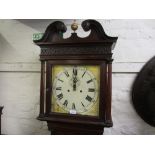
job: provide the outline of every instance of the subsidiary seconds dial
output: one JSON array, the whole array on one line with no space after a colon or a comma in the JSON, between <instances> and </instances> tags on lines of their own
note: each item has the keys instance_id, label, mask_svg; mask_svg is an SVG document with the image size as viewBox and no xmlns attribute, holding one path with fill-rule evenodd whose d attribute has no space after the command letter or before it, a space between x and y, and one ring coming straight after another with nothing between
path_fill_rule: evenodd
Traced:
<instances>
[{"instance_id":1,"label":"subsidiary seconds dial","mask_svg":"<svg viewBox=\"0 0 155 155\"><path fill-rule=\"evenodd\" d=\"M88 111L92 108L96 101L98 96L98 86L97 81L95 77L91 71L87 70L87 68L85 67L79 66L81 67L74 66L70 66L72 67L67 67L62 71L57 74L54 80L53 87L53 94L57 104L63 109L69 113L71 113L73 112L78 114L83 113Z\"/></svg>"}]
</instances>

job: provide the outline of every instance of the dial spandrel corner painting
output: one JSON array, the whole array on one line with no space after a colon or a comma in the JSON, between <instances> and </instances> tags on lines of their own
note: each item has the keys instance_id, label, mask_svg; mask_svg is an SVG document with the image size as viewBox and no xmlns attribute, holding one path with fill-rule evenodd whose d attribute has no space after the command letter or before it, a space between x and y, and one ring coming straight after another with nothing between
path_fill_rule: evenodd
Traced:
<instances>
[{"instance_id":1,"label":"dial spandrel corner painting","mask_svg":"<svg viewBox=\"0 0 155 155\"><path fill-rule=\"evenodd\" d=\"M99 116L99 105L100 75L100 66L98 65L54 65L51 70L52 74L52 100L51 111L57 113L63 113L74 114L90 116Z\"/></svg>"}]
</instances>

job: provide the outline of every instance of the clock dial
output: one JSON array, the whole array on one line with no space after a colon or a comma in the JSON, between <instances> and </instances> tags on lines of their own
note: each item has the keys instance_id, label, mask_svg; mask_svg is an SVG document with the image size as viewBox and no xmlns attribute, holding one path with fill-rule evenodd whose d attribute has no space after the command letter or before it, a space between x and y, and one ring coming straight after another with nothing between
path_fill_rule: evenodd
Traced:
<instances>
[{"instance_id":1,"label":"clock dial","mask_svg":"<svg viewBox=\"0 0 155 155\"><path fill-rule=\"evenodd\" d=\"M54 66L53 69L53 75L52 102L52 112L57 112L74 114L89 115L97 116L98 114L98 109L99 85L99 79L100 71L99 66Z\"/></svg>"}]
</instances>

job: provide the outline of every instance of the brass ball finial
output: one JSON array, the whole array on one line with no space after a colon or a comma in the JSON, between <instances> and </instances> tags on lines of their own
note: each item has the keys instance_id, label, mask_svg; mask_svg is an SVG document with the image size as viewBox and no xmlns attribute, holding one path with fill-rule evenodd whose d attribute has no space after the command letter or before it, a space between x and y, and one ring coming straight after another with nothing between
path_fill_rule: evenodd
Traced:
<instances>
[{"instance_id":1,"label":"brass ball finial","mask_svg":"<svg viewBox=\"0 0 155 155\"><path fill-rule=\"evenodd\" d=\"M78 28L78 23L77 25L76 21L75 19L71 26L71 29L75 32Z\"/></svg>"}]
</instances>

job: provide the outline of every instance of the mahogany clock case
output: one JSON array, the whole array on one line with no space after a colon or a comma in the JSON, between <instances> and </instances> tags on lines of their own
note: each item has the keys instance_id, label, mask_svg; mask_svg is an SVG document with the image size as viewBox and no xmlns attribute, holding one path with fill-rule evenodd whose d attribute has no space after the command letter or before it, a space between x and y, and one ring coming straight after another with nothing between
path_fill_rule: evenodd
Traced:
<instances>
[{"instance_id":1,"label":"mahogany clock case","mask_svg":"<svg viewBox=\"0 0 155 155\"><path fill-rule=\"evenodd\" d=\"M117 40L117 37L111 37L105 34L104 30L101 24L95 20L86 20L82 22L82 28L86 31L91 31L89 36L84 38L80 38L75 32L71 34L70 38L64 39L63 36L67 29L64 23L57 21L49 25L46 30L43 36L40 40L35 40L34 43L39 46L40 46L41 50L40 58L41 62L41 77L40 100L40 113L38 119L42 121L47 121L48 127L52 134L103 134L104 127L110 127L113 125L111 115L111 85L112 63L112 50L113 50ZM99 113L99 117L78 115L67 114L57 113L51 112L51 93L52 85L51 81L52 75L51 70L54 65L100 65L100 79Z\"/></svg>"}]
</instances>

